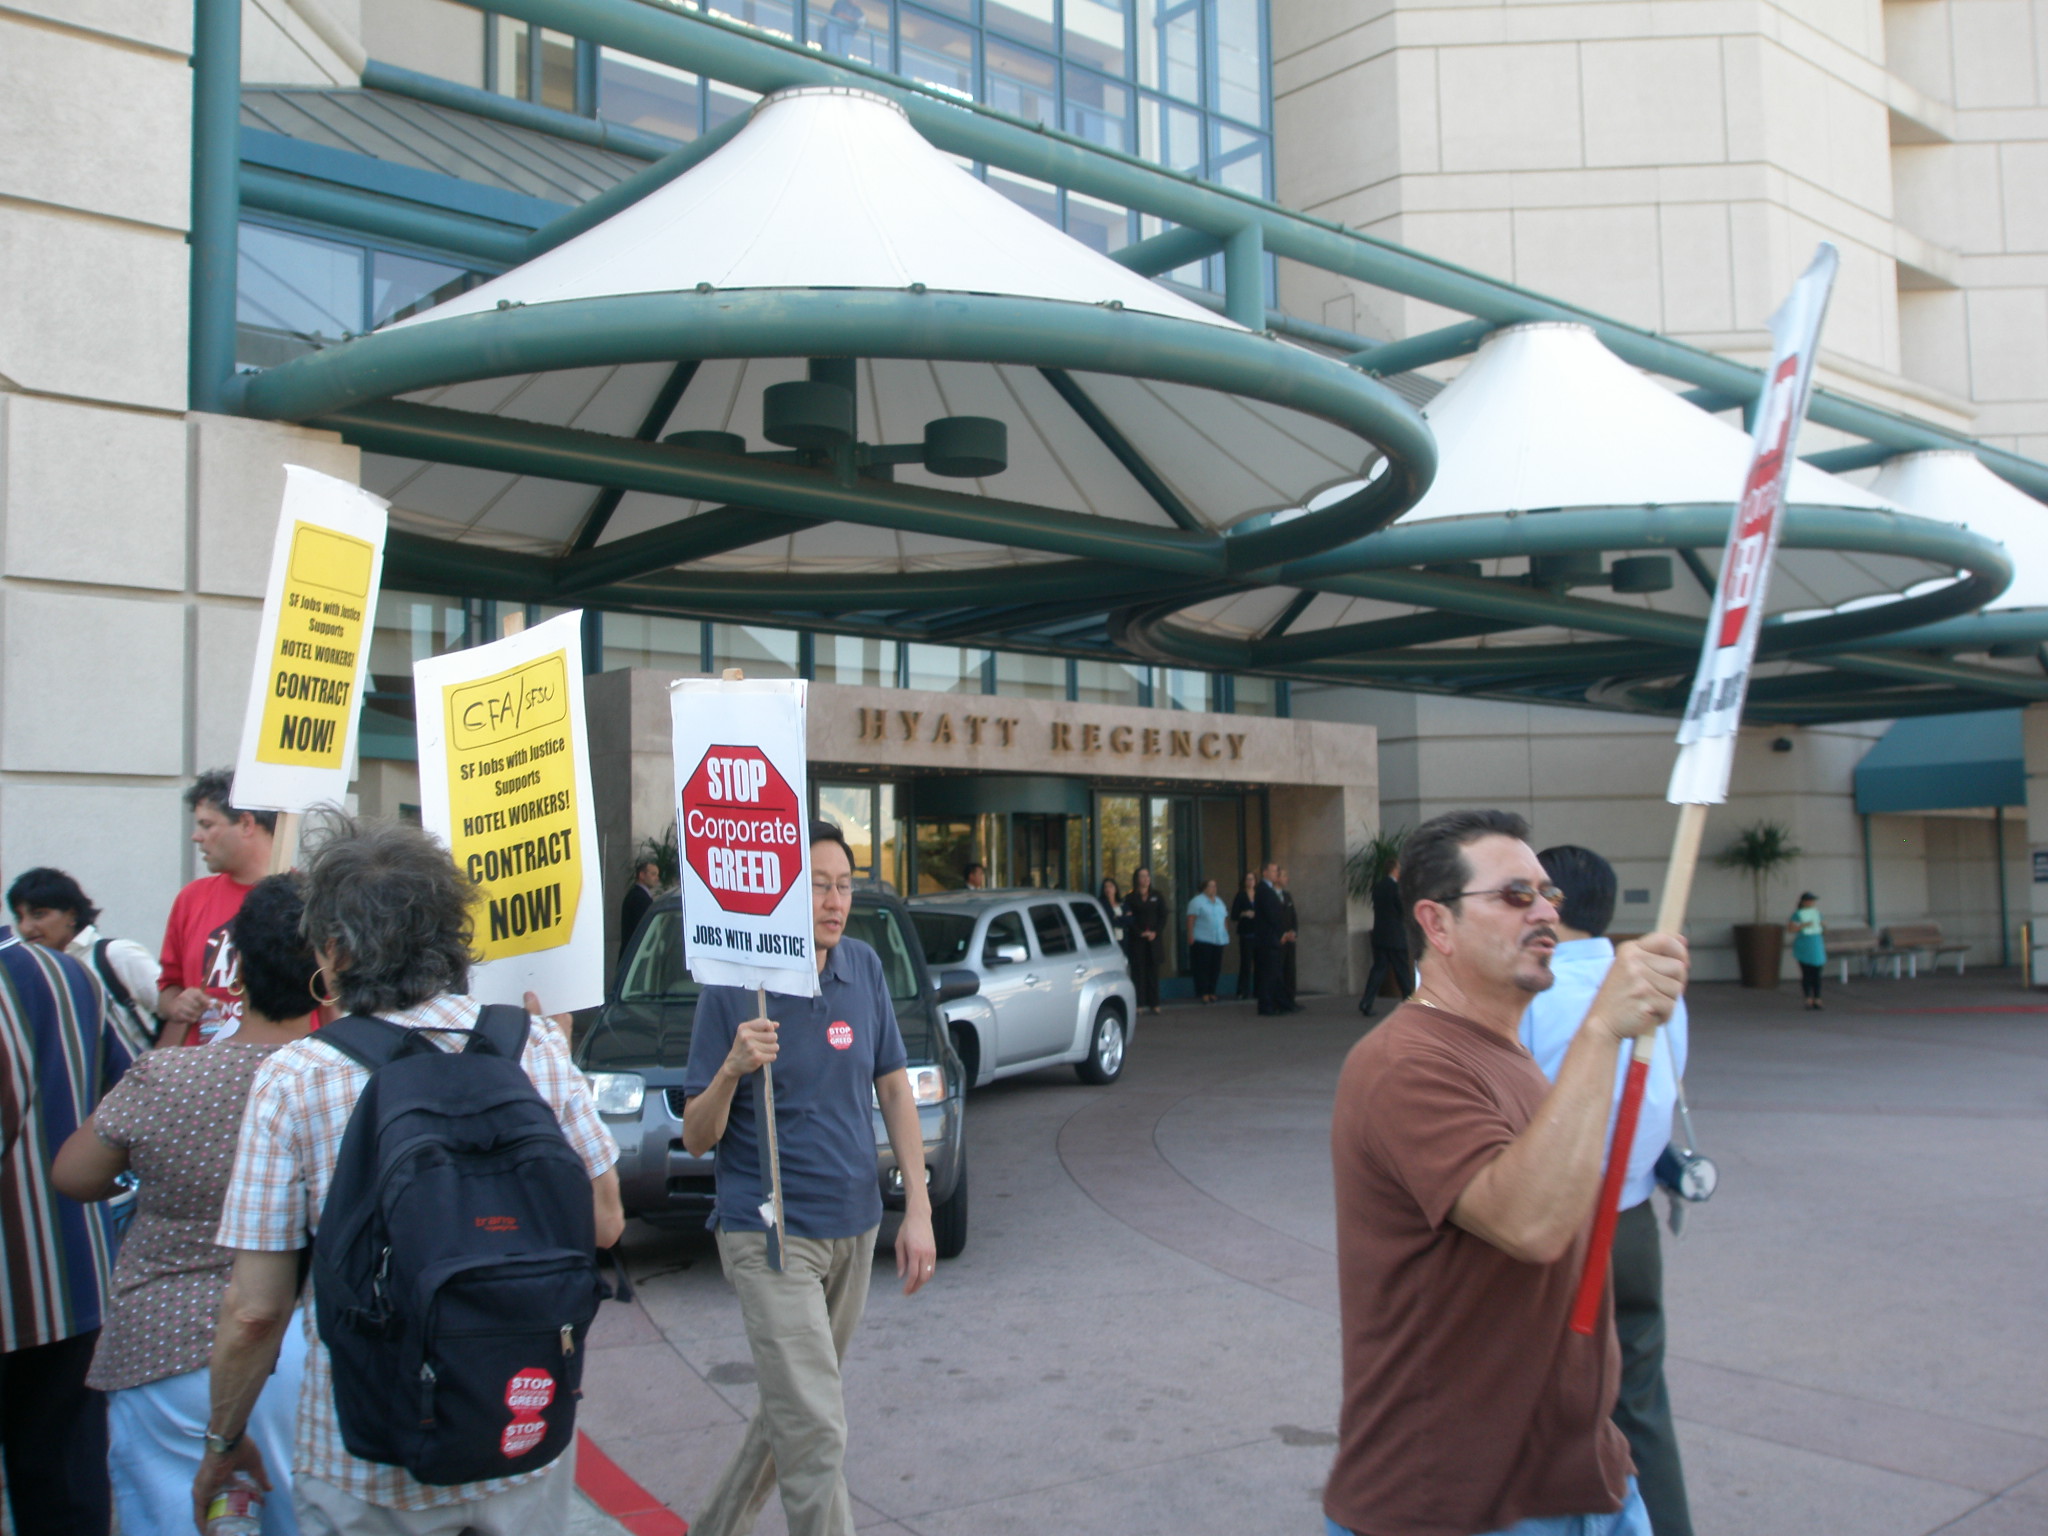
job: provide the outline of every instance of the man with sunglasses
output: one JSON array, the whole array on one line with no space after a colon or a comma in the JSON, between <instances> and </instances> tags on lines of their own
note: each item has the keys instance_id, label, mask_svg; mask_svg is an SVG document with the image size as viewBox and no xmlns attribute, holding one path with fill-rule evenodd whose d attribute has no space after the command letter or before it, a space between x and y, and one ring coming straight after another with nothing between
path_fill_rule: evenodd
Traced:
<instances>
[{"instance_id":1,"label":"man with sunglasses","mask_svg":"<svg viewBox=\"0 0 2048 1536\"><path fill-rule=\"evenodd\" d=\"M1685 941L1661 934L1621 947L1551 1085L1516 1033L1530 998L1550 987L1561 896L1527 843L1527 823L1507 811L1459 811L1425 822L1402 847L1400 884L1419 981L1414 996L1353 1048L1340 1076L1332 1125L1343 1351L1340 1443L1323 1499L1329 1536L1650 1536L1625 1440L1610 1420L1620 1374L1610 1301L1590 1338L1567 1326L1600 1185L1614 1072L1627 1042L1669 1019L1687 979Z\"/></svg>"}]
</instances>

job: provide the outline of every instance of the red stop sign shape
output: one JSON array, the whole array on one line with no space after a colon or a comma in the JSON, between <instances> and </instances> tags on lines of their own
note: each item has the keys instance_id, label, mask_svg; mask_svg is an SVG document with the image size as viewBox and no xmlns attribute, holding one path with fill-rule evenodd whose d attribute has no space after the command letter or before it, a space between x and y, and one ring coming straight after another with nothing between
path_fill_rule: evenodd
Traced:
<instances>
[{"instance_id":1,"label":"red stop sign shape","mask_svg":"<svg viewBox=\"0 0 2048 1536\"><path fill-rule=\"evenodd\" d=\"M723 911L758 916L772 914L802 873L804 831L795 793L762 751L752 746L712 746L682 788L683 855Z\"/></svg>"}]
</instances>

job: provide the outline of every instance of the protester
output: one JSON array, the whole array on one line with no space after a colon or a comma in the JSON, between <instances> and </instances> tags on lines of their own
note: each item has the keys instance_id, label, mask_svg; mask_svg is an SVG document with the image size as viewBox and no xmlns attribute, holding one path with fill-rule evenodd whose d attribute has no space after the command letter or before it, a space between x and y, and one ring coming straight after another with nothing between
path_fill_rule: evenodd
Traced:
<instances>
[{"instance_id":1,"label":"protester","mask_svg":"<svg viewBox=\"0 0 2048 1536\"><path fill-rule=\"evenodd\" d=\"M100 988L85 967L68 955L23 940L8 926L0 925L0 1183L0 1460L14 1536L105 1536L111 1526L105 1397L85 1384L101 1325L115 1247L112 1214L105 1206L87 1207L59 1194L49 1178L53 1156L131 1065L129 1047L104 1012Z\"/></svg>"},{"instance_id":2,"label":"protester","mask_svg":"<svg viewBox=\"0 0 2048 1536\"><path fill-rule=\"evenodd\" d=\"M790 1536L852 1536L853 1513L843 1474L848 1432L841 1382L843 1357L864 1311L881 1215L870 1106L879 1104L903 1180L905 1207L896 1242L897 1271L909 1296L932 1278L936 1257L919 1122L903 1044L880 959L870 945L844 935L852 900L852 854L836 826L810 823L814 941L823 995L810 999L771 992L764 1018L752 989L708 985L698 1000L685 1083L684 1145L693 1156L717 1149L715 1231L724 1272L738 1294L759 1384L760 1403L741 1444L691 1528L699 1536L736 1536L751 1530L772 1486L778 1486ZM786 1239L774 1268L760 1208L769 1189L763 1166L758 1070L772 1062Z\"/></svg>"},{"instance_id":3,"label":"protester","mask_svg":"<svg viewBox=\"0 0 2048 1536\"><path fill-rule=\"evenodd\" d=\"M227 929L249 888L269 872L276 816L274 812L238 810L231 805L232 773L218 768L199 775L184 796L193 817L192 841L210 873L185 885L173 902L163 941L157 1008L166 1025L161 1044L194 1046L232 1033L240 1016L239 967Z\"/></svg>"},{"instance_id":4,"label":"protester","mask_svg":"<svg viewBox=\"0 0 2048 1536\"><path fill-rule=\"evenodd\" d=\"M61 870L41 867L28 870L9 887L7 900L21 938L67 953L94 972L106 995L109 1016L122 1033L132 1055L148 1050L157 1033L154 1016L158 993L158 967L145 948L134 940L102 936L96 925L100 913L73 877Z\"/></svg>"},{"instance_id":5,"label":"protester","mask_svg":"<svg viewBox=\"0 0 2048 1536\"><path fill-rule=\"evenodd\" d=\"M267 1459L245 1431L297 1303L300 1252L320 1225L345 1128L370 1075L318 1033L279 1050L256 1072L216 1241L235 1254L211 1357L207 1450L191 1487L194 1514L240 1469L264 1482ZM358 823L336 816L317 841L305 867L303 931L318 961L315 988L347 1013L370 1015L414 1031L439 1050L461 1049L480 1018L480 1005L468 995L474 890L439 844L413 826ZM360 1460L342 1445L327 1347L313 1334L309 1297L306 1365L297 1418L291 1498L300 1528L310 1536L353 1536L360 1532L452 1536L473 1529L496 1536L554 1536L572 1513L574 1449L534 1471L473 1483L424 1485L400 1467ZM595 1112L583 1075L571 1064L560 1024L532 1016L520 1066L549 1105L590 1177L598 1247L610 1246L623 1228L612 1138Z\"/></svg>"},{"instance_id":6,"label":"protester","mask_svg":"<svg viewBox=\"0 0 2048 1536\"><path fill-rule=\"evenodd\" d=\"M107 1318L86 1384L108 1394L109 1466L122 1536L182 1536L191 1528L187 1501L201 1456L209 1405L208 1362L232 1257L214 1243L249 1088L258 1068L281 1047L305 1036L312 1023L315 961L299 931L302 903L295 878L275 875L253 886L231 924L245 995L241 1025L234 1037L205 1050L152 1052L141 1058L62 1147L52 1175L60 1191L82 1202L108 1199L128 1171L141 1180L135 1217L121 1244ZM248 1434L261 1448L276 1492L262 1508L263 1536L296 1536L289 1498L293 1418L305 1353L303 1332L288 1329L281 1355L249 1421Z\"/></svg>"},{"instance_id":7,"label":"protester","mask_svg":"<svg viewBox=\"0 0 2048 1536\"><path fill-rule=\"evenodd\" d=\"M1302 1011L1298 998L1299 917L1289 886L1289 871L1282 865L1276 872L1275 881L1284 909L1281 947L1281 1006L1283 1012L1290 1013Z\"/></svg>"},{"instance_id":8,"label":"protester","mask_svg":"<svg viewBox=\"0 0 2048 1536\"><path fill-rule=\"evenodd\" d=\"M1257 1011L1260 1016L1276 1016L1290 1011L1284 1000L1283 950L1286 942L1286 904L1277 885L1281 866L1270 861L1263 866L1254 893L1253 946Z\"/></svg>"},{"instance_id":9,"label":"protester","mask_svg":"<svg viewBox=\"0 0 2048 1536\"><path fill-rule=\"evenodd\" d=\"M1404 843L1400 887L1420 974L1415 995L1352 1049L1339 1079L1332 1125L1343 1357L1339 1445L1323 1500L1329 1532L1650 1536L1623 1436L1610 1420L1620 1367L1609 1304L1589 1337L1568 1329L1598 1189L1615 1072L1625 1041L1667 1020L1686 980L1685 941L1660 934L1621 948L1551 1088L1516 1037L1528 999L1551 986L1559 896L1529 846L1522 818L1502 811L1461 811L1425 822Z\"/></svg>"},{"instance_id":10,"label":"protester","mask_svg":"<svg viewBox=\"0 0 2048 1536\"><path fill-rule=\"evenodd\" d=\"M1244 1000L1254 995L1254 932L1256 916L1255 894L1258 884L1257 872L1247 871L1232 902L1229 915L1233 924L1239 949L1239 964L1236 993L1236 1000Z\"/></svg>"},{"instance_id":11,"label":"protester","mask_svg":"<svg viewBox=\"0 0 2048 1536\"><path fill-rule=\"evenodd\" d=\"M1218 894L1218 882L1210 877L1204 881L1199 892L1188 904L1187 925L1191 965L1195 994L1205 1004L1214 1002L1224 951L1229 941L1228 912Z\"/></svg>"},{"instance_id":12,"label":"protester","mask_svg":"<svg viewBox=\"0 0 2048 1536\"><path fill-rule=\"evenodd\" d=\"M1168 931L1169 911L1163 896L1154 888L1150 868L1140 867L1133 874L1133 889L1124 899L1125 933L1129 968L1139 1008L1156 1015L1160 1013L1160 972L1165 960L1165 938Z\"/></svg>"},{"instance_id":13,"label":"protester","mask_svg":"<svg viewBox=\"0 0 2048 1536\"><path fill-rule=\"evenodd\" d=\"M633 880L625 892L620 910L619 955L623 959L644 915L652 904L655 893L660 889L660 866L655 859L643 859L635 865Z\"/></svg>"},{"instance_id":14,"label":"protester","mask_svg":"<svg viewBox=\"0 0 2048 1536\"><path fill-rule=\"evenodd\" d=\"M981 890L987 887L987 874L985 865L974 861L966 867L964 874L965 889L974 890Z\"/></svg>"},{"instance_id":15,"label":"protester","mask_svg":"<svg viewBox=\"0 0 2048 1536\"><path fill-rule=\"evenodd\" d=\"M1825 928L1818 907L1818 898L1813 892L1801 894L1795 911L1787 923L1787 932L1794 936L1793 953L1800 967L1804 1006L1809 1010L1821 1010L1822 981L1827 957L1824 935Z\"/></svg>"},{"instance_id":16,"label":"protester","mask_svg":"<svg viewBox=\"0 0 2048 1536\"><path fill-rule=\"evenodd\" d=\"M1372 1017L1386 977L1392 975L1404 1002L1412 995L1412 964L1407 945L1407 933L1398 884L1400 866L1397 859L1372 885L1373 926L1371 932L1372 963L1364 990L1359 1001L1359 1010L1365 1017Z\"/></svg>"},{"instance_id":17,"label":"protester","mask_svg":"<svg viewBox=\"0 0 2048 1536\"><path fill-rule=\"evenodd\" d=\"M1691 1536L1692 1525L1663 1366L1665 1346L1660 1238L1651 1202L1657 1161L1669 1144L1673 1112L1687 1060L1688 1017L1681 999L1657 1038L1646 1081L1637 1132L1629 1151L1611 1263L1616 1330L1621 1350L1621 1386L1612 1417L1629 1442L1640 1490L1656 1536ZM1614 961L1614 947L1605 935L1613 914L1618 884L1612 865L1591 850L1565 844L1537 855L1551 881L1563 892L1552 964L1554 986L1532 999L1520 1025L1520 1038L1548 1079L1556 1079L1567 1052ZM1623 1053L1614 1084L1614 1102L1618 1104L1630 1057Z\"/></svg>"}]
</instances>

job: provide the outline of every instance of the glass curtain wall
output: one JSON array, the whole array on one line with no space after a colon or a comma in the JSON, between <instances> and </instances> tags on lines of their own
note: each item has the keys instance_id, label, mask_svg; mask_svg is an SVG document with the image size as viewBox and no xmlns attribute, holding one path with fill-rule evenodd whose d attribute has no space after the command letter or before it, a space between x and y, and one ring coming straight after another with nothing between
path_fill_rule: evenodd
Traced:
<instances>
[{"instance_id":1,"label":"glass curtain wall","mask_svg":"<svg viewBox=\"0 0 2048 1536\"><path fill-rule=\"evenodd\" d=\"M1262 197L1272 194L1269 24L1265 0L713 0L708 12L851 62L917 80L939 91ZM486 32L486 75L496 91L683 140L693 139L759 99L750 93L521 22L494 16ZM1107 252L1158 230L1159 224L1120 207L1007 173L980 169L993 186L1082 241ZM1210 258L1173 274L1187 281L1220 285L1220 258Z\"/></svg>"}]
</instances>

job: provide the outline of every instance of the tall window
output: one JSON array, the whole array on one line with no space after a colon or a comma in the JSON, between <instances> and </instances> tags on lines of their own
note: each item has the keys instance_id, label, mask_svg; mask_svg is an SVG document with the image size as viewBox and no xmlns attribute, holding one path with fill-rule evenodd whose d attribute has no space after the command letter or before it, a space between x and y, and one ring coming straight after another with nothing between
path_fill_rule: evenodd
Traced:
<instances>
[{"instance_id":1,"label":"tall window","mask_svg":"<svg viewBox=\"0 0 2048 1536\"><path fill-rule=\"evenodd\" d=\"M1256 196L1272 195L1270 57L1266 0L703 0L709 13L857 64L911 78L934 88ZM494 90L687 141L745 109L758 97L742 90L507 18L493 17L487 35L488 72ZM1158 230L1159 224L1117 206L1008 174L982 169L992 186L1090 245L1107 252ZM1220 286L1220 258L1173 275Z\"/></svg>"}]
</instances>

